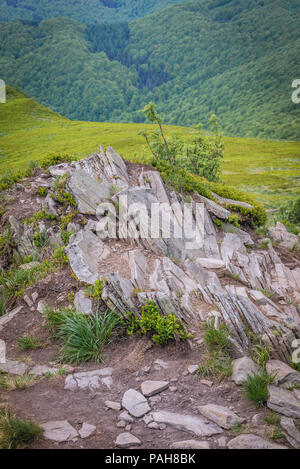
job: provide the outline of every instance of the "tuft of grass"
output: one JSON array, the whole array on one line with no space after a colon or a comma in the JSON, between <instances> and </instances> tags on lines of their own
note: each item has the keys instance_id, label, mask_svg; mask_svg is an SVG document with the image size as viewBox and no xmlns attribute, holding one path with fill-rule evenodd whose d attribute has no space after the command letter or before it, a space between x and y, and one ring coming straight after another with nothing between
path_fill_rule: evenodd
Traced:
<instances>
[{"instance_id":1,"label":"tuft of grass","mask_svg":"<svg viewBox=\"0 0 300 469\"><path fill-rule=\"evenodd\" d=\"M0 411L0 449L12 449L25 448L36 442L43 432L42 428L32 421L24 421L12 415L10 411L6 409Z\"/></svg>"},{"instance_id":2,"label":"tuft of grass","mask_svg":"<svg viewBox=\"0 0 300 469\"><path fill-rule=\"evenodd\" d=\"M266 372L266 370L262 370L259 372L254 374L248 375L247 380L243 384L243 388L248 399L252 401L258 406L263 405L267 401L268 397L268 385L272 384L275 379L275 375L271 375Z\"/></svg>"},{"instance_id":3,"label":"tuft of grass","mask_svg":"<svg viewBox=\"0 0 300 469\"><path fill-rule=\"evenodd\" d=\"M244 425L241 423L237 422L233 424L231 428L231 432L235 435L239 435L243 433L244 429Z\"/></svg>"},{"instance_id":4,"label":"tuft of grass","mask_svg":"<svg viewBox=\"0 0 300 469\"><path fill-rule=\"evenodd\" d=\"M273 426L268 433L268 437L271 439L275 440L280 439L285 437L284 433L282 431L279 426Z\"/></svg>"},{"instance_id":5,"label":"tuft of grass","mask_svg":"<svg viewBox=\"0 0 300 469\"><path fill-rule=\"evenodd\" d=\"M232 361L230 357L224 356L218 352L213 353L215 354L211 354L198 366L197 374L204 377L209 376L214 376L220 381L227 377L230 377L232 374Z\"/></svg>"},{"instance_id":6,"label":"tuft of grass","mask_svg":"<svg viewBox=\"0 0 300 469\"><path fill-rule=\"evenodd\" d=\"M215 322L213 318L208 324L204 324L204 341L209 351L216 350L226 352L230 351L230 342L229 333L226 325L221 323L220 323L218 328L215 328Z\"/></svg>"},{"instance_id":7,"label":"tuft of grass","mask_svg":"<svg viewBox=\"0 0 300 469\"><path fill-rule=\"evenodd\" d=\"M27 374L25 374L21 376L13 376L9 374L0 374L0 389L13 391L14 390L23 390L28 388L34 385L35 384L35 380L34 376Z\"/></svg>"},{"instance_id":8,"label":"tuft of grass","mask_svg":"<svg viewBox=\"0 0 300 469\"><path fill-rule=\"evenodd\" d=\"M92 360L98 362L103 361L103 352L104 348L111 340L112 334L120 323L120 317L111 310L106 310L104 314L97 313L91 316L80 314L72 310L55 310L57 311L46 310L46 319L48 326L55 336L63 344L60 357L61 361L72 363L83 363Z\"/></svg>"},{"instance_id":9,"label":"tuft of grass","mask_svg":"<svg viewBox=\"0 0 300 469\"><path fill-rule=\"evenodd\" d=\"M4 315L5 313L6 315L6 299L4 297L0 297L0 317Z\"/></svg>"},{"instance_id":10,"label":"tuft of grass","mask_svg":"<svg viewBox=\"0 0 300 469\"><path fill-rule=\"evenodd\" d=\"M266 415L264 419L267 424L274 425L278 425L280 422L280 416L273 411L271 410L270 409L267 415Z\"/></svg>"},{"instance_id":11,"label":"tuft of grass","mask_svg":"<svg viewBox=\"0 0 300 469\"><path fill-rule=\"evenodd\" d=\"M263 368L265 369L266 365L266 363L270 360L271 356L272 350L268 345L261 344L257 344L253 346L252 352L252 356L254 360L255 361Z\"/></svg>"},{"instance_id":12,"label":"tuft of grass","mask_svg":"<svg viewBox=\"0 0 300 469\"><path fill-rule=\"evenodd\" d=\"M27 336L25 335L17 339L19 349L23 351L28 351L37 349L42 347L42 343L40 339L38 337L34 336Z\"/></svg>"}]
</instances>

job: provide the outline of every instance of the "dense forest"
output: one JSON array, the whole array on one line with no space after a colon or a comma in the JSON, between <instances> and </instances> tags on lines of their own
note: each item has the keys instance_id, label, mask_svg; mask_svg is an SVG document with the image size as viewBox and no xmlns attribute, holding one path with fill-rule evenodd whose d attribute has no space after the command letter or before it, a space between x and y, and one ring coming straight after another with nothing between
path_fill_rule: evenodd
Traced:
<instances>
[{"instance_id":1,"label":"dense forest","mask_svg":"<svg viewBox=\"0 0 300 469\"><path fill-rule=\"evenodd\" d=\"M65 18L58 18L41 21L3 22L0 28L0 76L13 86L17 85L40 102L72 119L120 122L144 122L144 117L140 110L150 100L155 101L166 124L191 125L201 122L206 123L212 113L217 114L226 133L232 135L287 139L300 139L300 106L292 103L292 81L299 76L299 41L300 5L298 0L195 0L181 5L170 2L120 0L112 1L88 2L93 6L106 4L106 8L123 12L131 5L137 16L171 3L168 7L151 15L130 22L124 13L117 22L86 24ZM17 12L21 5L38 4L28 0L10 0L10 6ZM75 1L72 16L79 11L84 1ZM55 7L58 2L40 0L42 13L44 4ZM71 2L61 1L56 11L66 8ZM80 20L88 22L84 14Z\"/></svg>"},{"instance_id":2,"label":"dense forest","mask_svg":"<svg viewBox=\"0 0 300 469\"><path fill-rule=\"evenodd\" d=\"M0 21L22 20L37 21L64 16L85 23L90 24L104 22L104 23L119 22L125 20L127 21L136 18L145 16L163 8L171 4L181 3L182 4L190 0L87 0L0 0Z\"/></svg>"}]
</instances>

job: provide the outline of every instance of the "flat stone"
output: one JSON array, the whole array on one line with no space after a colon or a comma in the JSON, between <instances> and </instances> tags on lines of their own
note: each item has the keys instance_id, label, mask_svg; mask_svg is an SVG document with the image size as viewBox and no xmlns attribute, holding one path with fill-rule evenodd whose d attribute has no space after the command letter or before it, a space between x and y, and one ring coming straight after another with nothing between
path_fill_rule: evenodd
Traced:
<instances>
[{"instance_id":1,"label":"flat stone","mask_svg":"<svg viewBox=\"0 0 300 469\"><path fill-rule=\"evenodd\" d=\"M0 363L0 371L14 375L20 375L18 376L24 375L27 371L29 367L25 363L16 361L6 360L5 363Z\"/></svg>"},{"instance_id":2,"label":"flat stone","mask_svg":"<svg viewBox=\"0 0 300 469\"><path fill-rule=\"evenodd\" d=\"M221 406L213 404L206 404L208 405L200 406L199 409L201 414L214 422L221 427L226 429L230 429L234 424L239 424L244 422L246 420L241 418L232 411L226 407Z\"/></svg>"},{"instance_id":3,"label":"flat stone","mask_svg":"<svg viewBox=\"0 0 300 469\"><path fill-rule=\"evenodd\" d=\"M207 421L197 416L179 414L166 411L160 411L156 412L153 412L152 415L155 422L159 423L164 423L173 427L179 430L182 430L193 434L199 437L209 436L222 433L222 429L214 423L207 423Z\"/></svg>"},{"instance_id":4,"label":"flat stone","mask_svg":"<svg viewBox=\"0 0 300 469\"><path fill-rule=\"evenodd\" d=\"M117 402L109 401L110 400L106 401L105 400L104 404L106 407L112 410L121 410L121 404Z\"/></svg>"},{"instance_id":5,"label":"flat stone","mask_svg":"<svg viewBox=\"0 0 300 469\"><path fill-rule=\"evenodd\" d=\"M29 374L35 376L42 376L49 372L52 374L56 374L58 372L58 368L49 367L45 365L36 365L30 370Z\"/></svg>"},{"instance_id":6,"label":"flat stone","mask_svg":"<svg viewBox=\"0 0 300 469\"><path fill-rule=\"evenodd\" d=\"M118 435L118 436L115 442L116 446L122 448L128 448L132 446L139 446L141 445L141 441L136 437L130 433L129 432L125 432Z\"/></svg>"},{"instance_id":7,"label":"flat stone","mask_svg":"<svg viewBox=\"0 0 300 469\"><path fill-rule=\"evenodd\" d=\"M124 411L119 415L119 419L123 420L128 423L133 423L134 421L134 419L127 413L129 412Z\"/></svg>"},{"instance_id":8,"label":"flat stone","mask_svg":"<svg viewBox=\"0 0 300 469\"><path fill-rule=\"evenodd\" d=\"M0 339L0 365L6 362L6 344L4 340Z\"/></svg>"},{"instance_id":9,"label":"flat stone","mask_svg":"<svg viewBox=\"0 0 300 469\"><path fill-rule=\"evenodd\" d=\"M156 359L154 363L156 365L157 365L162 368L167 369L168 367L168 363L160 359Z\"/></svg>"},{"instance_id":10,"label":"flat stone","mask_svg":"<svg viewBox=\"0 0 300 469\"><path fill-rule=\"evenodd\" d=\"M122 401L122 407L126 409L130 414L137 418L141 417L147 413L151 410L146 398L139 392L133 389L130 389L124 393Z\"/></svg>"},{"instance_id":11,"label":"flat stone","mask_svg":"<svg viewBox=\"0 0 300 469\"><path fill-rule=\"evenodd\" d=\"M210 258L197 258L197 263L198 263L203 267L207 269L224 269L226 265L224 261L222 260Z\"/></svg>"},{"instance_id":12,"label":"flat stone","mask_svg":"<svg viewBox=\"0 0 300 469\"><path fill-rule=\"evenodd\" d=\"M45 300L40 300L37 305L37 310L39 313L43 313L43 312L47 306L47 304Z\"/></svg>"},{"instance_id":13,"label":"flat stone","mask_svg":"<svg viewBox=\"0 0 300 469\"><path fill-rule=\"evenodd\" d=\"M44 430L43 436L47 439L53 441L60 443L72 440L78 436L78 432L71 426L67 420L63 420L61 421L51 421L41 425Z\"/></svg>"},{"instance_id":14,"label":"flat stone","mask_svg":"<svg viewBox=\"0 0 300 469\"><path fill-rule=\"evenodd\" d=\"M232 362L233 367L233 371L231 379L237 384L239 385L243 383L247 380L247 375L252 375L259 372L259 368L257 364L255 364L253 360L252 360L248 357L244 357L240 358Z\"/></svg>"},{"instance_id":15,"label":"flat stone","mask_svg":"<svg viewBox=\"0 0 300 469\"><path fill-rule=\"evenodd\" d=\"M197 371L199 367L199 365L190 365L188 368L188 370L189 374L193 375L196 374Z\"/></svg>"},{"instance_id":16,"label":"flat stone","mask_svg":"<svg viewBox=\"0 0 300 469\"><path fill-rule=\"evenodd\" d=\"M186 440L174 442L171 446L172 449L210 449L210 446L208 442L206 441L201 441L195 440L191 439L193 440Z\"/></svg>"},{"instance_id":17,"label":"flat stone","mask_svg":"<svg viewBox=\"0 0 300 469\"><path fill-rule=\"evenodd\" d=\"M0 332L4 327L4 326L12 320L23 308L23 306L18 306L20 307L15 308L7 313L1 317L0 318Z\"/></svg>"},{"instance_id":18,"label":"flat stone","mask_svg":"<svg viewBox=\"0 0 300 469\"><path fill-rule=\"evenodd\" d=\"M227 444L228 449L287 449L287 447L270 442L258 436L251 434L243 434L231 440Z\"/></svg>"},{"instance_id":19,"label":"flat stone","mask_svg":"<svg viewBox=\"0 0 300 469\"><path fill-rule=\"evenodd\" d=\"M108 389L110 390L113 384L113 380L112 380L111 376L106 376L108 377L101 378L101 383L105 385L107 388Z\"/></svg>"},{"instance_id":20,"label":"flat stone","mask_svg":"<svg viewBox=\"0 0 300 469\"><path fill-rule=\"evenodd\" d=\"M125 428L126 426L126 422L122 420L120 420L119 422L118 420L117 427L120 428Z\"/></svg>"},{"instance_id":21,"label":"flat stone","mask_svg":"<svg viewBox=\"0 0 300 469\"><path fill-rule=\"evenodd\" d=\"M112 373L112 368L106 368L104 369L95 370L88 372L82 372L68 375L65 380L65 384L64 389L73 391L80 390L87 390L94 391L101 388L100 377L108 375Z\"/></svg>"},{"instance_id":22,"label":"flat stone","mask_svg":"<svg viewBox=\"0 0 300 469\"><path fill-rule=\"evenodd\" d=\"M141 385L141 390L143 395L147 397L150 397L161 392L165 390L169 387L169 382L165 381L153 381L147 380L149 381L144 381Z\"/></svg>"},{"instance_id":23,"label":"flat stone","mask_svg":"<svg viewBox=\"0 0 300 469\"><path fill-rule=\"evenodd\" d=\"M83 423L82 427L78 432L81 438L84 439L90 437L96 430L96 426L85 423Z\"/></svg>"},{"instance_id":24,"label":"flat stone","mask_svg":"<svg viewBox=\"0 0 300 469\"><path fill-rule=\"evenodd\" d=\"M285 363L279 360L271 360L267 362L266 367L268 373L275 375L275 384L284 385L287 387L291 386L295 384L300 384L300 373L289 366Z\"/></svg>"},{"instance_id":25,"label":"flat stone","mask_svg":"<svg viewBox=\"0 0 300 469\"><path fill-rule=\"evenodd\" d=\"M145 415L142 420L143 420L143 422L147 425L153 421L153 419L151 415L149 414L147 415Z\"/></svg>"},{"instance_id":26,"label":"flat stone","mask_svg":"<svg viewBox=\"0 0 300 469\"><path fill-rule=\"evenodd\" d=\"M206 386L211 387L213 386L213 382L209 380L202 379L201 381L200 379L200 382L201 384Z\"/></svg>"},{"instance_id":27,"label":"flat stone","mask_svg":"<svg viewBox=\"0 0 300 469\"><path fill-rule=\"evenodd\" d=\"M300 449L300 432L296 426L293 420L293 419L286 417L281 417L281 419L280 423L286 438L293 447L297 449Z\"/></svg>"},{"instance_id":28,"label":"flat stone","mask_svg":"<svg viewBox=\"0 0 300 469\"><path fill-rule=\"evenodd\" d=\"M157 430L158 428L159 430L159 426L158 423L155 422L151 422L148 424L148 428Z\"/></svg>"},{"instance_id":29,"label":"flat stone","mask_svg":"<svg viewBox=\"0 0 300 469\"><path fill-rule=\"evenodd\" d=\"M294 394L294 393L289 391L272 385L268 387L269 394L269 398L267 402L267 406L273 410L288 417L299 419L300 417L300 401Z\"/></svg>"},{"instance_id":30,"label":"flat stone","mask_svg":"<svg viewBox=\"0 0 300 469\"><path fill-rule=\"evenodd\" d=\"M74 305L78 313L89 315L92 314L92 299L88 298L84 289L82 289L77 292L76 293L74 299Z\"/></svg>"},{"instance_id":31,"label":"flat stone","mask_svg":"<svg viewBox=\"0 0 300 469\"><path fill-rule=\"evenodd\" d=\"M28 296L29 295L24 295L23 300L24 298L25 303L30 307L31 307L33 306L33 302L32 301Z\"/></svg>"}]
</instances>

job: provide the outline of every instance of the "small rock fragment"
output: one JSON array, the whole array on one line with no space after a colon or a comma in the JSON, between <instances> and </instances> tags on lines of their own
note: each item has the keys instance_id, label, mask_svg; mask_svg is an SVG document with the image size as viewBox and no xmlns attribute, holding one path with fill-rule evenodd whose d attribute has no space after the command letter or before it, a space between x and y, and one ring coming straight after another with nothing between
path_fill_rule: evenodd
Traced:
<instances>
[{"instance_id":1,"label":"small rock fragment","mask_svg":"<svg viewBox=\"0 0 300 469\"><path fill-rule=\"evenodd\" d=\"M115 442L116 446L122 448L127 448L133 446L137 446L141 445L141 441L136 437L130 433L126 432L125 433L121 433L117 438Z\"/></svg>"}]
</instances>

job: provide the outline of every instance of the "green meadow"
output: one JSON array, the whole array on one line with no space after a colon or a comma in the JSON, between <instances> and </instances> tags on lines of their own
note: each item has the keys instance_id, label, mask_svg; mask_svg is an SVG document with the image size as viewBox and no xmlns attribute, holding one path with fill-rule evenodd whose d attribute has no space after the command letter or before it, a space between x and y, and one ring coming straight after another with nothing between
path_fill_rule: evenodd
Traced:
<instances>
[{"instance_id":1,"label":"green meadow","mask_svg":"<svg viewBox=\"0 0 300 469\"><path fill-rule=\"evenodd\" d=\"M147 126L143 124L125 124L71 121L57 114L19 93L9 89L6 104L0 104L0 177L7 171L15 171L27 168L30 161L38 161L54 153L67 153L72 155L76 158L86 156L96 151L99 145L106 146L112 146L126 159L136 162L146 162L150 160L150 155L145 148L145 143L143 137L139 136L139 132ZM272 141L255 139L235 138L224 137L225 143L225 155L222 171L222 179L224 183L243 190L249 193L268 207L275 207L283 201L294 198L296 194L300 194L300 142ZM193 130L186 127L166 126L167 133L176 132L187 137Z\"/></svg>"}]
</instances>

